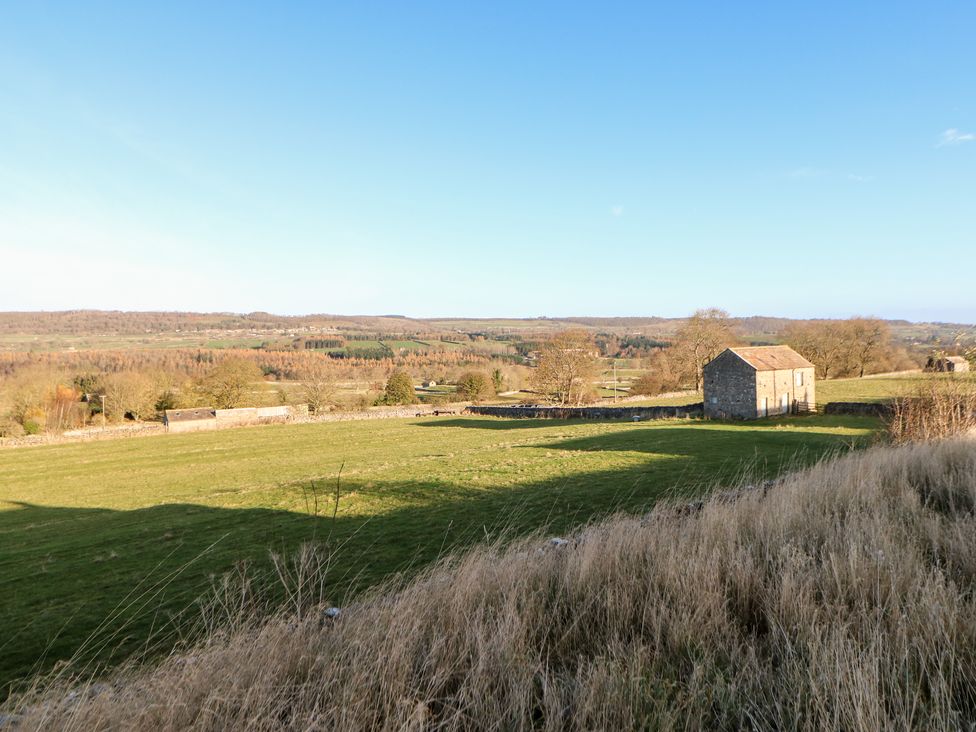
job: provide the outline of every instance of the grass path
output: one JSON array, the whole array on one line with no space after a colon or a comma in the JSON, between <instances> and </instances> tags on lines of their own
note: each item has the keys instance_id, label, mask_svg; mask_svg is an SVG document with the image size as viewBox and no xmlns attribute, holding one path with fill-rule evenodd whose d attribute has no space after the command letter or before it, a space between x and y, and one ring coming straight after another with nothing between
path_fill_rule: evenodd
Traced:
<instances>
[{"instance_id":1,"label":"grass path","mask_svg":"<svg viewBox=\"0 0 976 732\"><path fill-rule=\"evenodd\" d=\"M265 566L269 549L289 553L303 540L330 536L344 545L335 568L334 596L337 603L357 588L430 561L443 551L507 531L516 535L545 526L553 533L616 510L639 510L670 493L689 494L731 479L748 466L767 476L863 438L876 426L872 420L816 417L731 425L693 421L638 423L493 419L471 417L288 425L10 450L0 453L0 599L0 683L69 657L87 642L87 656L109 663L144 647L150 637L164 650L184 623L179 616L220 575L242 560ZM330 497L342 466L338 511L333 522ZM115 609L131 603L102 630L98 628Z\"/></svg>"}]
</instances>

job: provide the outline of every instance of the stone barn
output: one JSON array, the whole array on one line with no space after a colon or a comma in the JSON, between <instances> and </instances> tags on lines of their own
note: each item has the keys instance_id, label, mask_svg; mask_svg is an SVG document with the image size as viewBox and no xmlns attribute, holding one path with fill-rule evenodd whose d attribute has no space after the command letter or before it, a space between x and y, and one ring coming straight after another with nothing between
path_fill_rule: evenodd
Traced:
<instances>
[{"instance_id":1,"label":"stone barn","mask_svg":"<svg viewBox=\"0 0 976 732\"><path fill-rule=\"evenodd\" d=\"M172 409L165 410L163 422L169 432L185 432L207 430L213 430L217 428L217 420L216 411L212 408L207 407L203 408Z\"/></svg>"},{"instance_id":2,"label":"stone barn","mask_svg":"<svg viewBox=\"0 0 976 732\"><path fill-rule=\"evenodd\" d=\"M948 356L944 357L929 357L925 370L931 372L953 372L957 373L970 371L970 365L968 360L961 356Z\"/></svg>"},{"instance_id":3,"label":"stone barn","mask_svg":"<svg viewBox=\"0 0 976 732\"><path fill-rule=\"evenodd\" d=\"M788 414L795 410L796 405L811 405L815 403L815 370L812 364L788 346L728 348L703 367L704 415L713 418L754 419L776 414Z\"/></svg>"}]
</instances>

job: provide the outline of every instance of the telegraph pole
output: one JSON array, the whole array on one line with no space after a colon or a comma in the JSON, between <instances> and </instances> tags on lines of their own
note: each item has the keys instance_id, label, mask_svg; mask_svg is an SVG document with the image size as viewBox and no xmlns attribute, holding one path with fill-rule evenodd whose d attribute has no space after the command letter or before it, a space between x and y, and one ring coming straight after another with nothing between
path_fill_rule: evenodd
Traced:
<instances>
[{"instance_id":1,"label":"telegraph pole","mask_svg":"<svg viewBox=\"0 0 976 732\"><path fill-rule=\"evenodd\" d=\"M618 402L617 401L617 385L616 364L615 358L612 363L613 365L613 387L614 403Z\"/></svg>"},{"instance_id":2,"label":"telegraph pole","mask_svg":"<svg viewBox=\"0 0 976 732\"><path fill-rule=\"evenodd\" d=\"M101 418L103 429L104 429L106 425L105 404L106 395L102 393L99 397L101 401Z\"/></svg>"}]
</instances>

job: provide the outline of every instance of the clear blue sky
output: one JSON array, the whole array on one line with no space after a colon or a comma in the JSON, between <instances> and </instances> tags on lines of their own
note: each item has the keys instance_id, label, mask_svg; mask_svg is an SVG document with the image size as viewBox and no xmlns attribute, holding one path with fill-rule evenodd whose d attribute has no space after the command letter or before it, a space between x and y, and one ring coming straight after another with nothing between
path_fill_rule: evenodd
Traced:
<instances>
[{"instance_id":1,"label":"clear blue sky","mask_svg":"<svg viewBox=\"0 0 976 732\"><path fill-rule=\"evenodd\" d=\"M708 3L311 3L3 3L0 14L0 309L112 308L479 316L680 315L702 306L721 306L738 315L834 316L865 315L976 322L976 3L968 2Z\"/></svg>"}]
</instances>

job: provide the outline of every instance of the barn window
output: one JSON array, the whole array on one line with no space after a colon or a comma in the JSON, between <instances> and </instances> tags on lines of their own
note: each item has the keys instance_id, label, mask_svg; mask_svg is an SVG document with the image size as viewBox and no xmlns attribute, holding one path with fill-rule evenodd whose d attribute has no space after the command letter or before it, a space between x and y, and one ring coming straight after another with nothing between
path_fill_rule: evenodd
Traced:
<instances>
[{"instance_id":1,"label":"barn window","mask_svg":"<svg viewBox=\"0 0 976 732\"><path fill-rule=\"evenodd\" d=\"M716 404L718 400L717 397L713 396L709 398L712 404Z\"/></svg>"},{"instance_id":2,"label":"barn window","mask_svg":"<svg viewBox=\"0 0 976 732\"><path fill-rule=\"evenodd\" d=\"M801 371L795 373L796 386L804 386L804 373Z\"/></svg>"}]
</instances>

